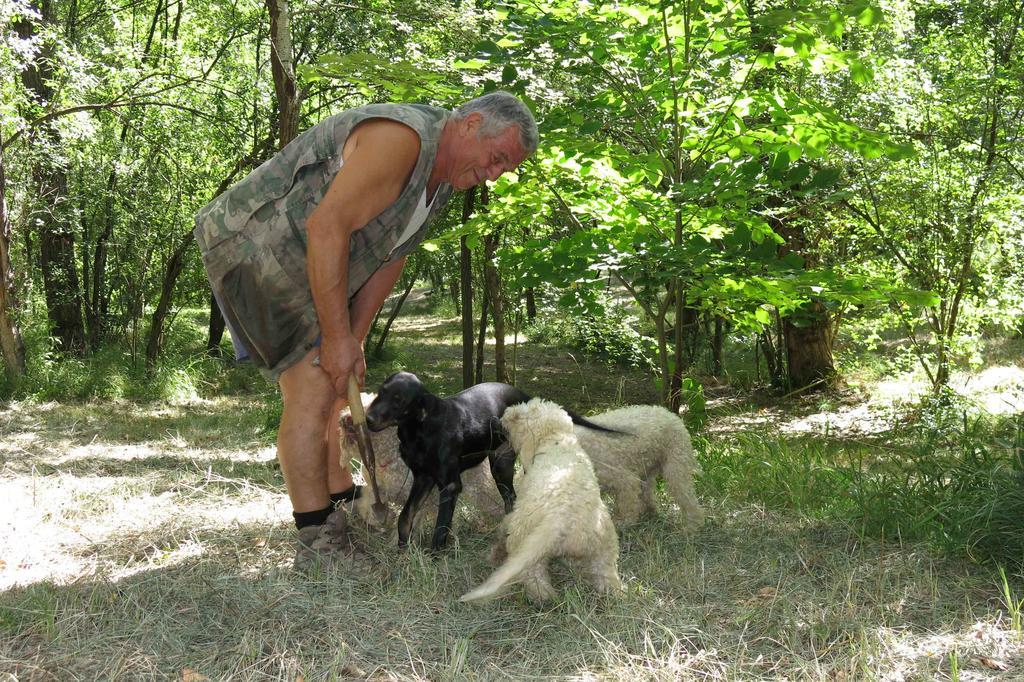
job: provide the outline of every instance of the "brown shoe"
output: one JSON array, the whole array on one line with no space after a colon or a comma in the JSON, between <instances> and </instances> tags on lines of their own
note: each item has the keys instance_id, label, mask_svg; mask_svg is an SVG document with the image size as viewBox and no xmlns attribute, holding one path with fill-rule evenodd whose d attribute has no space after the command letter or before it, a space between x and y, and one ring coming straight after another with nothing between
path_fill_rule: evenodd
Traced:
<instances>
[{"instance_id":1,"label":"brown shoe","mask_svg":"<svg viewBox=\"0 0 1024 682\"><path fill-rule=\"evenodd\" d=\"M308 571L318 566L324 568L353 564L357 556L357 552L349 536L346 510L342 507L330 514L322 525L307 526L299 530L298 548L294 561L294 568L301 571Z\"/></svg>"}]
</instances>

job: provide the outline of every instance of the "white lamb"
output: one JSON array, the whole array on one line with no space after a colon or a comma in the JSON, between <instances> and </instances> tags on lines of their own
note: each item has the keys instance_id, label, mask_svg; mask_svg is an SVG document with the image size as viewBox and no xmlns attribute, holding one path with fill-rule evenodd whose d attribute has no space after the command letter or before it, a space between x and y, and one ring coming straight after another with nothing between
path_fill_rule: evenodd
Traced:
<instances>
[{"instance_id":1,"label":"white lamb","mask_svg":"<svg viewBox=\"0 0 1024 682\"><path fill-rule=\"evenodd\" d=\"M484 583L461 597L464 602L486 600L499 596L510 583L522 582L529 598L538 601L554 598L558 593L551 584L547 569L549 559L560 557L571 561L580 567L597 590L607 592L622 590L617 568L619 548L615 527L602 499L595 474L589 458L580 446L568 414L554 403L535 397L527 403L508 407L501 420L524 471L516 485L517 497L513 510L505 518L503 540L508 559Z\"/></svg>"}]
</instances>

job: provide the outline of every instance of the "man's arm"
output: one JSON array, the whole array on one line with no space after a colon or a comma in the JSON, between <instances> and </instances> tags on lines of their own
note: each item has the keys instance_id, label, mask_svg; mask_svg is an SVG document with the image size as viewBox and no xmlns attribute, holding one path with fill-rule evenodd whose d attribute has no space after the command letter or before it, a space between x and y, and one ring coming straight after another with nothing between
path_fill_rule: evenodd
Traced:
<instances>
[{"instance_id":1,"label":"man's arm","mask_svg":"<svg viewBox=\"0 0 1024 682\"><path fill-rule=\"evenodd\" d=\"M321 329L320 367L329 374L339 395L346 396L348 375L354 371L361 383L365 372L360 336L356 335L349 316L348 273L350 236L397 199L408 180L419 154L419 137L412 129L393 121L380 119L366 122L351 133L343 152L344 163L321 202L307 220L307 269L313 299ZM369 325L359 313L360 322ZM388 280L381 276L380 285ZM394 273L391 285L398 278Z\"/></svg>"},{"instance_id":2,"label":"man's arm","mask_svg":"<svg viewBox=\"0 0 1024 682\"><path fill-rule=\"evenodd\" d=\"M363 343L365 340L374 317L383 305L401 275L406 261L406 257L402 257L377 270L367 281L352 300L349 313L353 335Z\"/></svg>"}]
</instances>

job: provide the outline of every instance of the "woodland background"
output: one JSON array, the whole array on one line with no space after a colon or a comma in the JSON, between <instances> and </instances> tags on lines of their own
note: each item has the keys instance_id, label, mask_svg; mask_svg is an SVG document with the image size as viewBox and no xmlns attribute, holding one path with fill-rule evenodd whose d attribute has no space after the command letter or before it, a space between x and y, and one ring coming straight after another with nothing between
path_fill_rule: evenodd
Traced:
<instances>
[{"instance_id":1,"label":"woodland background","mask_svg":"<svg viewBox=\"0 0 1024 682\"><path fill-rule=\"evenodd\" d=\"M287 0L0 0L0 490L10 510L0 534L0 668L16 677L322 677L528 677L846 679L1020 678L1024 582L1024 3L1019 0L685 0L681 2L462 2ZM710 523L696 538L679 538L670 513L622 536L629 597L614 607L573 591L550 613L514 601L495 610L496 626L452 603L461 585L482 577L484 534L464 534L450 563L380 553L390 579L310 581L276 569L291 549L282 484L272 458L281 399L251 368L234 364L191 234L195 212L303 130L334 112L371 102L412 101L450 107L495 88L512 91L528 102L540 123L541 149L513 175L453 198L376 321L367 346L372 383L396 368L417 371L441 394L484 380L505 380L584 411L647 401L680 410L694 434L705 474L697 481ZM327 599L313 642L292 629ZM330 614L380 626L362 640ZM367 596L364 605L335 597L337 590Z\"/></svg>"},{"instance_id":2,"label":"woodland background","mask_svg":"<svg viewBox=\"0 0 1024 682\"><path fill-rule=\"evenodd\" d=\"M498 86L519 93L533 106L541 123L543 148L519 173L454 208L407 270L406 282L420 277L455 298L459 281L488 302L499 339L507 323L537 320L537 288L557 294L557 307L586 319L593 335L643 333L636 352L659 374L665 401L676 404L695 363L715 377L727 372L726 339L757 350L771 382L794 389L839 378L832 347L844 321L855 317L874 329L901 328L936 391L948 381L950 361L976 353L982 332L1011 335L1022 332L1021 133L1022 99L1020 3L899 2L883 8L867 3L769 3L715 2L589 4L186 2L3 2L2 151L0 337L8 380L46 370L39 363L94 357L110 347L128 348L131 368L159 366L178 309L208 305L209 294L190 232L196 211L303 129L345 107L376 101L421 101L449 107ZM222 332L214 318L209 346L216 349ZM639 320L628 325L619 312L633 308Z\"/></svg>"}]
</instances>

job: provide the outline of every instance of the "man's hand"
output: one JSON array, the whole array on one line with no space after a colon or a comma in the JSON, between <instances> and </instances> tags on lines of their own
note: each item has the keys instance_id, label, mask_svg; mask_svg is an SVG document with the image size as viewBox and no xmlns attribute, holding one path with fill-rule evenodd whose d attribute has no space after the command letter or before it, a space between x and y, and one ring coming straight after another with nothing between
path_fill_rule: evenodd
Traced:
<instances>
[{"instance_id":1,"label":"man's hand","mask_svg":"<svg viewBox=\"0 0 1024 682\"><path fill-rule=\"evenodd\" d=\"M347 396L348 376L353 373L359 386L364 386L366 367L361 343L355 336L347 335L330 341L326 337L322 339L319 360L319 367L330 376L332 384L337 395L343 397Z\"/></svg>"}]
</instances>

